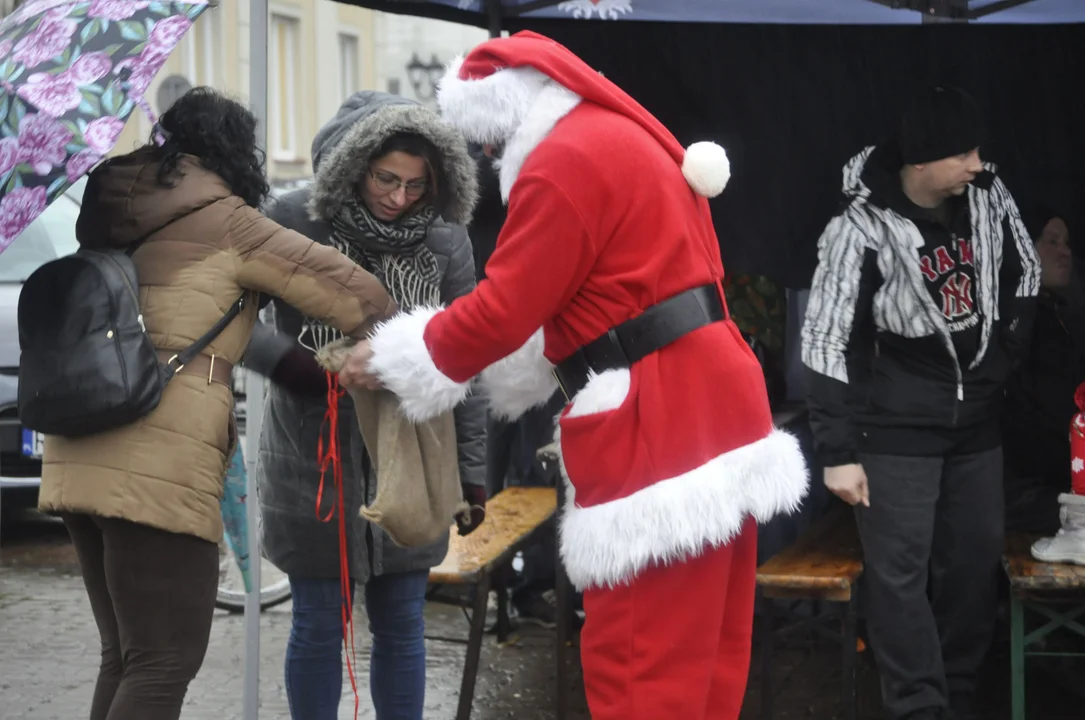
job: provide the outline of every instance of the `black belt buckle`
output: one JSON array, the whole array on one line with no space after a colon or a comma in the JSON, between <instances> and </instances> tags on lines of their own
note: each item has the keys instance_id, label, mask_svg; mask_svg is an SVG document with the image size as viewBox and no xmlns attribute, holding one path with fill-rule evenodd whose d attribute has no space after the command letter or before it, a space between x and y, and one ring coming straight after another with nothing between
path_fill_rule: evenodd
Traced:
<instances>
[{"instance_id":1,"label":"black belt buckle","mask_svg":"<svg viewBox=\"0 0 1085 720\"><path fill-rule=\"evenodd\" d=\"M688 290L649 307L642 314L623 323L584 345L552 369L552 373L568 403L587 383L592 375L623 368L628 369L644 357L670 344L684 335L708 324L725 319L726 315L715 283Z\"/></svg>"},{"instance_id":2,"label":"black belt buckle","mask_svg":"<svg viewBox=\"0 0 1085 720\"><path fill-rule=\"evenodd\" d=\"M570 402L572 398L570 396L565 384L562 380L557 366L553 366L551 372L555 380L565 399L566 403Z\"/></svg>"},{"instance_id":3,"label":"black belt buckle","mask_svg":"<svg viewBox=\"0 0 1085 720\"><path fill-rule=\"evenodd\" d=\"M593 366L591 358L587 355L583 346L553 368L552 373L567 402L571 402L575 396L586 383L592 369L599 370Z\"/></svg>"}]
</instances>

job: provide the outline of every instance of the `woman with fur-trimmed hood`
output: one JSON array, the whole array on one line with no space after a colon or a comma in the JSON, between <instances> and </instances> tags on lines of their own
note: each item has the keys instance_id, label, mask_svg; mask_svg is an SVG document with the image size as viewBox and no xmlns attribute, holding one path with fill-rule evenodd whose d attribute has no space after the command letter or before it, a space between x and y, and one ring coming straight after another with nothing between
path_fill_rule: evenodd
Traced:
<instances>
[{"instance_id":1,"label":"woman with fur-trimmed hood","mask_svg":"<svg viewBox=\"0 0 1085 720\"><path fill-rule=\"evenodd\" d=\"M463 139L427 108L402 98L368 90L351 96L313 141L314 184L283 196L269 211L270 218L323 244L332 245L378 277L401 308L444 305L475 288L474 253L464 225L468 222L477 198L477 167ZM340 698L342 629L337 522L318 519L317 501L320 484L317 450L326 404L326 380L312 352L341 336L333 329L277 301L274 305L276 330L260 325L245 357L249 367L272 377L260 443L258 483L263 520L262 537L266 558L289 576L293 592L293 624L286 655L286 686L292 717L313 720L335 719ZM423 548L397 547L383 531L357 516L360 505L375 500L376 484L348 395L339 406L350 575L353 582L365 584L365 599L372 633L371 694L378 719L421 719L425 684L425 656L422 612L429 569L439 563L447 552L447 539ZM469 398L454 409L464 496L475 505L485 503L485 405L481 398ZM335 488L327 485L319 514L328 516Z\"/></svg>"}]
</instances>

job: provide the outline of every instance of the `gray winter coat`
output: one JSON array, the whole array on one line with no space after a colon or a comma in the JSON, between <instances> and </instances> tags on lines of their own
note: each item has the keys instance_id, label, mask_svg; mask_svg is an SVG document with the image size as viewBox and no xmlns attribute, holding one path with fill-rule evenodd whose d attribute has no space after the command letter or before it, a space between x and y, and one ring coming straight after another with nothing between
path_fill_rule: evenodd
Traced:
<instances>
[{"instance_id":1,"label":"gray winter coat","mask_svg":"<svg viewBox=\"0 0 1085 720\"><path fill-rule=\"evenodd\" d=\"M463 141L427 110L410 101L382 93L364 92L352 95L313 141L313 161L317 173L312 186L291 192L274 203L267 214L278 223L327 245L332 227L318 216L331 217L349 196L371 153L393 132L404 130L420 133L434 143L443 158L444 185L438 208L442 218L435 221L426 240L442 272L441 299L445 304L475 288L474 253L464 225L469 219L477 196L476 167ZM317 496L320 478L316 454L327 403L321 399L301 397L271 383L264 415L256 477L262 516L263 549L268 560L287 574L309 577L339 577L337 518L324 522L317 517ZM376 496L376 481L365 455L351 400L345 396L339 406L339 426L351 576L360 583L372 575L427 569L439 563L447 551L447 539L423 548L398 548L385 533L357 516L364 495L370 503ZM455 410L461 482L475 485L485 484L486 407L483 397L474 394ZM250 367L267 375L302 331L303 317L295 309L274 300L275 332L258 327L245 358ZM325 479L320 515L327 518L336 494L330 471Z\"/></svg>"}]
</instances>

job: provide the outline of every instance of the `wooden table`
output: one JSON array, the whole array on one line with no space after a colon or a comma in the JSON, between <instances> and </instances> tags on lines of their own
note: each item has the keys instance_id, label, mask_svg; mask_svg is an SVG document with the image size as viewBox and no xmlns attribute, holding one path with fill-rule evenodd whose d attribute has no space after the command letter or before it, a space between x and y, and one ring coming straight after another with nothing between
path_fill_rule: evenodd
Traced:
<instances>
[{"instance_id":1,"label":"wooden table","mask_svg":"<svg viewBox=\"0 0 1085 720\"><path fill-rule=\"evenodd\" d=\"M1026 720L1025 683L1025 662L1027 657L1044 656L1085 657L1085 653L1036 651L1028 648L1056 631L1062 631L1085 637L1085 623L1079 620L1085 613L1085 567L1068 564L1043 563L1032 558L1030 547L1038 536L1022 534L1008 534L1003 559L1004 569L1009 579L1011 591L1011 684L1013 720ZM1048 621L1026 633L1026 610Z\"/></svg>"},{"instance_id":2,"label":"wooden table","mask_svg":"<svg viewBox=\"0 0 1085 720\"><path fill-rule=\"evenodd\" d=\"M509 566L516 552L530 542L535 533L554 515L557 507L557 493L553 487L509 487L496 494L487 501L485 520L468 536L460 536L455 526L450 529L449 549L441 563L429 571L429 583L436 585L472 585L474 589L474 602L457 710L456 720L468 720L471 713L485 623L488 595L495 578L501 580L503 570ZM509 632L508 594L505 582L495 582L498 598L498 642L504 642ZM428 639L461 642L457 639L427 636Z\"/></svg>"},{"instance_id":3,"label":"wooden table","mask_svg":"<svg viewBox=\"0 0 1085 720\"><path fill-rule=\"evenodd\" d=\"M776 643L790 635L810 631L840 645L842 654L841 717L851 720L857 718L857 687L856 683L858 598L857 585L863 572L862 552L854 517L850 510L841 507L822 516L792 544L775 555L757 569L756 579L758 590L766 600L762 632L762 696L761 719L772 718L774 693L772 681ZM841 613L796 615L784 607L776 607L772 600L798 600L836 603Z\"/></svg>"}]
</instances>

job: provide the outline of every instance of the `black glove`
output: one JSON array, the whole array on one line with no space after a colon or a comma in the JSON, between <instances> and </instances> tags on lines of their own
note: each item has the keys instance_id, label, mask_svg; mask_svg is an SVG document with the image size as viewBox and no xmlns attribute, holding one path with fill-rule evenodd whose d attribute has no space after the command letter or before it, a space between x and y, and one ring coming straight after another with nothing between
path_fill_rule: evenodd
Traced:
<instances>
[{"instance_id":1,"label":"black glove","mask_svg":"<svg viewBox=\"0 0 1085 720\"><path fill-rule=\"evenodd\" d=\"M456 520L459 534L464 537L474 531L485 520L485 506L487 498L486 488L482 486L463 483L461 486L464 499L471 507L467 515L457 515Z\"/></svg>"},{"instance_id":2,"label":"black glove","mask_svg":"<svg viewBox=\"0 0 1085 720\"><path fill-rule=\"evenodd\" d=\"M327 380L325 371L317 362L314 354L299 344L295 344L276 365L270 376L271 381L297 395L313 398L324 398L327 393Z\"/></svg>"}]
</instances>

